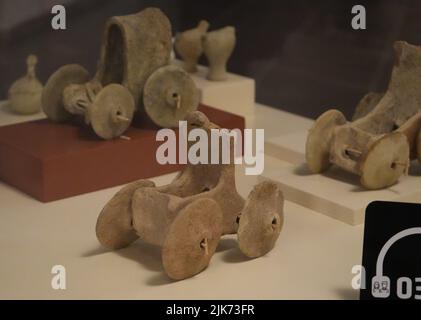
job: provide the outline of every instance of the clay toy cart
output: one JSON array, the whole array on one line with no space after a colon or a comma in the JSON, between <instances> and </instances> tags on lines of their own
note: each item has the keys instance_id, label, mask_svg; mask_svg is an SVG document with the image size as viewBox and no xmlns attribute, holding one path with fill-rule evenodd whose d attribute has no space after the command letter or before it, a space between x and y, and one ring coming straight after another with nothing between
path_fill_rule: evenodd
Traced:
<instances>
[{"instance_id":1,"label":"clay toy cart","mask_svg":"<svg viewBox=\"0 0 421 320\"><path fill-rule=\"evenodd\" d=\"M42 100L44 111L51 120L59 122L67 120L73 115L83 115L86 123L91 125L96 134L106 140L122 135L130 125L135 114L142 116L148 115L160 127L174 127L190 112L196 110L199 102L199 93L193 81L187 73L180 68L169 64L172 46L170 21L160 10L155 8L148 8L136 14L110 18L105 27L99 64L96 75L91 80L88 72L81 65L66 65L58 69L49 79L43 91Z\"/></svg>"},{"instance_id":2,"label":"clay toy cart","mask_svg":"<svg viewBox=\"0 0 421 320\"><path fill-rule=\"evenodd\" d=\"M237 233L240 250L247 256L253 258L264 255L273 248L283 225L283 195L277 183L266 181L255 186L246 201L237 193L235 182L235 167L233 161L233 144L231 144L231 164L188 164L173 182L168 185L156 187L152 181L141 180L128 185L116 194L106 205L98 217L96 228L97 237L102 245L111 249L123 248L139 238L145 241L162 247L162 259L164 268L169 277L179 280L193 276L207 267L222 235ZM218 128L207 119L205 115L197 111L187 117L189 128L202 128L210 133L210 128Z\"/></svg>"},{"instance_id":3,"label":"clay toy cart","mask_svg":"<svg viewBox=\"0 0 421 320\"><path fill-rule=\"evenodd\" d=\"M421 162L421 139L420 135L421 107L421 48L404 42L400 41L395 43L395 63L387 92L383 94L369 94L362 100L357 109L353 122L347 122L343 114L337 110L330 110L321 115L316 121L308 136L306 147L306 158L309 169L315 173L324 172L332 163L361 177L361 184L368 189L378 189L387 187L396 183L401 175L408 171L411 159L417 158Z\"/></svg>"}]
</instances>

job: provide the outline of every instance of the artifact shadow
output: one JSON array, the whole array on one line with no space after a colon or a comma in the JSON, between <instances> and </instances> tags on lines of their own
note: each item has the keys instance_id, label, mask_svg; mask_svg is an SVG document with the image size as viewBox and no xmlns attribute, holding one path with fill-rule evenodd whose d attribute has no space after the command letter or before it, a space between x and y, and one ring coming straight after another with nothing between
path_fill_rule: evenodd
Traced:
<instances>
[{"instance_id":1,"label":"artifact shadow","mask_svg":"<svg viewBox=\"0 0 421 320\"><path fill-rule=\"evenodd\" d=\"M340 299L347 300L359 300L359 290L357 290L350 288L336 288L334 290L340 298Z\"/></svg>"},{"instance_id":2,"label":"artifact shadow","mask_svg":"<svg viewBox=\"0 0 421 320\"><path fill-rule=\"evenodd\" d=\"M80 126L78 132L78 139L88 141L99 141L97 142L104 141L104 140L97 136L91 128L87 126ZM74 122L73 125L76 125Z\"/></svg>"},{"instance_id":3,"label":"artifact shadow","mask_svg":"<svg viewBox=\"0 0 421 320\"><path fill-rule=\"evenodd\" d=\"M159 273L154 276L150 277L146 282L147 285L153 286L157 286L168 285L182 280L173 280L170 278L164 273Z\"/></svg>"},{"instance_id":4,"label":"artifact shadow","mask_svg":"<svg viewBox=\"0 0 421 320\"><path fill-rule=\"evenodd\" d=\"M421 166L418 161L412 161L412 162L409 169L409 175L412 176L421 176Z\"/></svg>"},{"instance_id":5,"label":"artifact shadow","mask_svg":"<svg viewBox=\"0 0 421 320\"><path fill-rule=\"evenodd\" d=\"M334 166L333 166L326 171L320 174L328 178L343 182L355 186L349 191L354 192L368 192L374 190L367 189L361 186L359 180L359 176L356 176L351 173ZM302 163L294 168L293 173L299 176L306 176L315 175L307 167L306 163ZM418 163L410 167L409 175L416 176L421 176L421 167ZM387 189L395 193L399 193L398 191L393 189L393 185Z\"/></svg>"},{"instance_id":6,"label":"artifact shadow","mask_svg":"<svg viewBox=\"0 0 421 320\"><path fill-rule=\"evenodd\" d=\"M114 251L118 254L123 257L137 262L142 265L147 269L152 271L156 271L162 273L163 269L161 261L161 250L154 245L141 241L137 241L127 247L116 251Z\"/></svg>"},{"instance_id":7,"label":"artifact shadow","mask_svg":"<svg viewBox=\"0 0 421 320\"><path fill-rule=\"evenodd\" d=\"M295 174L301 176L306 176L313 175L313 174L308 168L306 163L301 163L301 164L295 167L293 171L294 173Z\"/></svg>"},{"instance_id":8,"label":"artifact shadow","mask_svg":"<svg viewBox=\"0 0 421 320\"><path fill-rule=\"evenodd\" d=\"M226 239L221 239L216 250L216 252L223 252L237 247L238 245L237 241L234 239L228 238L224 238Z\"/></svg>"},{"instance_id":9,"label":"artifact shadow","mask_svg":"<svg viewBox=\"0 0 421 320\"><path fill-rule=\"evenodd\" d=\"M104 254L109 252L111 251L101 246L96 247L98 248L91 249L83 253L81 256L85 258L93 257L99 255Z\"/></svg>"},{"instance_id":10,"label":"artifact shadow","mask_svg":"<svg viewBox=\"0 0 421 320\"><path fill-rule=\"evenodd\" d=\"M230 250L227 250L223 257L222 256L223 261L230 263L237 263L246 262L254 259L248 257L242 253L240 249L239 249L237 245L236 247Z\"/></svg>"},{"instance_id":11,"label":"artifact shadow","mask_svg":"<svg viewBox=\"0 0 421 320\"><path fill-rule=\"evenodd\" d=\"M12 109L11 106L10 101L5 102L1 107L1 110L6 113L9 114L17 115L16 114Z\"/></svg>"}]
</instances>

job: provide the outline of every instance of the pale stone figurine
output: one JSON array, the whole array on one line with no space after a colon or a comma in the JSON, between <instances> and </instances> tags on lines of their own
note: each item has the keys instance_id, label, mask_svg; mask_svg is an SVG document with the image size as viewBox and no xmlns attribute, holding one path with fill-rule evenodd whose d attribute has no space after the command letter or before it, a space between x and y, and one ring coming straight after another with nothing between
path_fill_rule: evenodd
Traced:
<instances>
[{"instance_id":1,"label":"pale stone figurine","mask_svg":"<svg viewBox=\"0 0 421 320\"><path fill-rule=\"evenodd\" d=\"M253 258L263 256L273 248L282 228L284 219L283 210L283 196L278 184L266 181L255 186L246 201L237 192L235 182L235 166L233 160L233 143L231 143L231 164L188 164L173 182L168 185L156 187L152 181L141 180L128 185L121 190L108 202L99 215L96 226L97 238L102 245L110 249L119 249L127 246L138 238L161 247L164 270L170 278L178 280L191 277L205 269L208 265L216 249L222 235L237 233L240 250L248 257ZM203 128L210 135L210 130L217 127L202 113L196 111L188 115L187 119L189 131L193 128Z\"/></svg>"},{"instance_id":2,"label":"pale stone figurine","mask_svg":"<svg viewBox=\"0 0 421 320\"><path fill-rule=\"evenodd\" d=\"M139 13L111 18L107 21L103 38L100 59L95 77L91 78L86 70L78 65L63 66L50 77L43 91L42 98L43 108L49 119L57 122L66 120L75 115L83 116L86 123L91 125L96 134L105 140L121 136L128 129L136 112L141 116L146 114L158 125L164 127L176 126L188 113L197 109L199 102L199 93L194 83L187 73L180 68L170 65L170 56L172 47L170 22L160 9L148 8Z\"/></svg>"},{"instance_id":3,"label":"pale stone figurine","mask_svg":"<svg viewBox=\"0 0 421 320\"><path fill-rule=\"evenodd\" d=\"M360 106L353 122L347 122L343 114L337 110L329 110L320 116L309 133L306 145L306 158L309 169L315 173L324 172L332 163L348 171L360 176L361 184L368 189L378 189L388 187L396 183L401 175L407 172L410 165L411 158L417 158L421 162L421 136L420 132L421 110L421 48L399 40L394 46L396 59L387 92L383 94L371 94Z\"/></svg>"},{"instance_id":4,"label":"pale stone figurine","mask_svg":"<svg viewBox=\"0 0 421 320\"><path fill-rule=\"evenodd\" d=\"M207 78L213 81L219 81L227 79L227 74L226 69L227 63L235 47L236 41L235 28L231 26L228 26L221 29L209 32L202 37L202 44L204 53L206 56L209 63L209 72Z\"/></svg>"},{"instance_id":5,"label":"pale stone figurine","mask_svg":"<svg viewBox=\"0 0 421 320\"><path fill-rule=\"evenodd\" d=\"M15 112L19 114L31 114L38 113L41 109L41 95L43 87L40 81L37 79L35 69L38 61L36 55L29 55L26 62L27 64L27 72L25 76L19 79L12 84L9 90L9 101L11 109Z\"/></svg>"},{"instance_id":6,"label":"pale stone figurine","mask_svg":"<svg viewBox=\"0 0 421 320\"><path fill-rule=\"evenodd\" d=\"M179 54L183 61L183 66L186 71L190 73L193 73L197 71L197 64L199 57L203 54L202 43L202 38L206 33L209 27L209 23L205 20L201 20L196 28L191 29L183 32L176 35L175 40L174 47L177 53Z\"/></svg>"}]
</instances>

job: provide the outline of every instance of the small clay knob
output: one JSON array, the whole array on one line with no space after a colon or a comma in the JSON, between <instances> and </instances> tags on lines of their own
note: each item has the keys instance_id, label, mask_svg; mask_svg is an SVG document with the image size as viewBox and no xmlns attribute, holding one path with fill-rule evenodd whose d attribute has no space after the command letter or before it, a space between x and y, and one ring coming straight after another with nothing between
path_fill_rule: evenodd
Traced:
<instances>
[{"instance_id":1,"label":"small clay knob","mask_svg":"<svg viewBox=\"0 0 421 320\"><path fill-rule=\"evenodd\" d=\"M27 76L33 78L35 78L36 77L35 72L35 68L38 62L38 60L37 56L33 55L29 55L27 58L26 63L27 61Z\"/></svg>"}]
</instances>

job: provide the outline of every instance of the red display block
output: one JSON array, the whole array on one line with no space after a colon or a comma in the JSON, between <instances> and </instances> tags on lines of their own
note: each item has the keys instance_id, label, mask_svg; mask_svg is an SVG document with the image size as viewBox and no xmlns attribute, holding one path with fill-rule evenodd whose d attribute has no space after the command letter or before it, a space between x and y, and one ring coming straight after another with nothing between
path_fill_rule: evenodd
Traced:
<instances>
[{"instance_id":1,"label":"red display block","mask_svg":"<svg viewBox=\"0 0 421 320\"><path fill-rule=\"evenodd\" d=\"M131 127L125 134L131 140L117 139L107 141L98 139L89 129L73 124L58 124L45 119L0 127L0 179L44 203L94 191L127 183L139 179L145 179L181 170L182 165L160 165L156 160L156 150L162 142L156 141L156 133L158 128L149 123L145 123ZM223 128L233 129L238 128L243 130L245 125L245 118L207 106L201 105L198 109L205 113L211 121Z\"/></svg>"}]
</instances>

